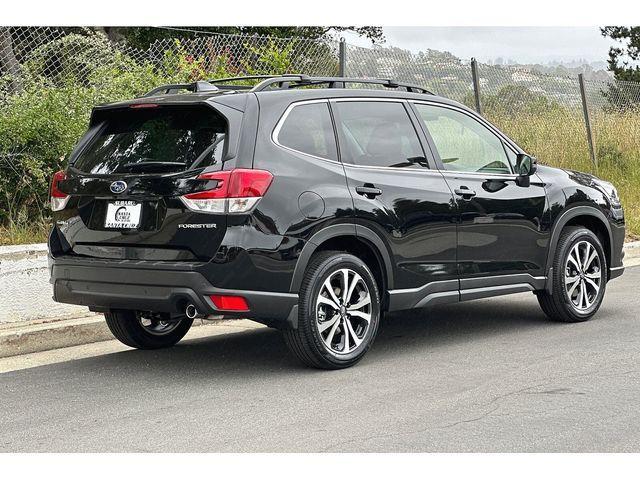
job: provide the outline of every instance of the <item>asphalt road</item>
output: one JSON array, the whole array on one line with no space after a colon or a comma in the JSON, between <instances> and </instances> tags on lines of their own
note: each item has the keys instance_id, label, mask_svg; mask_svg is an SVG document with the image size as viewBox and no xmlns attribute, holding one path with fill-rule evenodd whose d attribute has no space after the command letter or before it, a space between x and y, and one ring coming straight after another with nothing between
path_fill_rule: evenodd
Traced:
<instances>
[{"instance_id":1,"label":"asphalt road","mask_svg":"<svg viewBox=\"0 0 640 480\"><path fill-rule=\"evenodd\" d=\"M580 324L557 324L546 321L533 295L526 294L441 307L387 318L369 355L353 369L329 372L306 369L289 356L278 332L264 328L186 340L173 349L151 352L123 350L112 342L94 346L93 356L24 369L0 374L0 451L331 451L336 452L403 451L640 451L640 332L638 322L640 307L640 268L632 268L610 284L603 307L593 320Z\"/></svg>"}]
</instances>

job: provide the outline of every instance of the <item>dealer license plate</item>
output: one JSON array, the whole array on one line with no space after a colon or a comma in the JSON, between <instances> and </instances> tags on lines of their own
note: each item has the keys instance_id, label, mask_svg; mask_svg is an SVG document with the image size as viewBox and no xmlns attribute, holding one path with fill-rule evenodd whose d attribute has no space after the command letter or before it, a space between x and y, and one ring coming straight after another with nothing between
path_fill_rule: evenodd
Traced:
<instances>
[{"instance_id":1,"label":"dealer license plate","mask_svg":"<svg viewBox=\"0 0 640 480\"><path fill-rule=\"evenodd\" d=\"M131 229L138 228L140 224L141 210L142 204L132 201L118 201L108 203L105 221L105 228L124 229Z\"/></svg>"}]
</instances>

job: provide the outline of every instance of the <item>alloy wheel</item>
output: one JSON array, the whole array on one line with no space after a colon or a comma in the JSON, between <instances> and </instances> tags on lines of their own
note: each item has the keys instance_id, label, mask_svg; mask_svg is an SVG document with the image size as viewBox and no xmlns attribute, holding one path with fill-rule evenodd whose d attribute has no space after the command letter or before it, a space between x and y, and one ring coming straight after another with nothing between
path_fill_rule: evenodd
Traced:
<instances>
[{"instance_id":1,"label":"alloy wheel","mask_svg":"<svg viewBox=\"0 0 640 480\"><path fill-rule=\"evenodd\" d=\"M578 311L586 311L594 304L598 297L601 287L602 278L601 265L601 260L597 250L589 241L580 241L573 246L567 258L565 265L565 287L567 295L573 307Z\"/></svg>"},{"instance_id":2,"label":"alloy wheel","mask_svg":"<svg viewBox=\"0 0 640 480\"><path fill-rule=\"evenodd\" d=\"M332 273L323 283L318 295L316 303L316 324L323 342L328 349L337 354L348 354L356 350L362 343L370 328L372 312L371 296L367 285L359 273L347 268L343 268Z\"/></svg>"},{"instance_id":3,"label":"alloy wheel","mask_svg":"<svg viewBox=\"0 0 640 480\"><path fill-rule=\"evenodd\" d=\"M165 335L175 330L180 323L180 321L168 321L164 319L153 316L149 316L149 317L138 314L137 317L140 324L148 333L155 335Z\"/></svg>"}]
</instances>

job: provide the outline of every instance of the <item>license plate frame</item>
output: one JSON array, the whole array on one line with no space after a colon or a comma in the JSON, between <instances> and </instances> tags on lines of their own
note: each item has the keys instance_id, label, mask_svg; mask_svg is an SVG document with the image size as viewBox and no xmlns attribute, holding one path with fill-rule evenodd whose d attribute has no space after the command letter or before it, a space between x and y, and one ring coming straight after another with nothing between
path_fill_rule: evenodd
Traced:
<instances>
[{"instance_id":1,"label":"license plate frame","mask_svg":"<svg viewBox=\"0 0 640 480\"><path fill-rule=\"evenodd\" d=\"M107 203L107 208L105 216L104 227L108 229L126 230L137 229L140 225L142 214L142 203L134 201L122 200L120 201L111 201Z\"/></svg>"}]
</instances>

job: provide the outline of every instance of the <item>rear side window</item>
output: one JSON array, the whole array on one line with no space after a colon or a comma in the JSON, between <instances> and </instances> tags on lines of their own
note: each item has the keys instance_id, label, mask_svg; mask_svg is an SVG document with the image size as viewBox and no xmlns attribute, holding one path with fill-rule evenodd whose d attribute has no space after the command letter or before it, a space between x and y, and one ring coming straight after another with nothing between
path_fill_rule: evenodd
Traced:
<instances>
[{"instance_id":1,"label":"rear side window","mask_svg":"<svg viewBox=\"0 0 640 480\"><path fill-rule=\"evenodd\" d=\"M339 116L339 124L338 128L340 133L342 157L344 161L358 165L401 168L426 166L426 161L417 134L405 108L403 104L398 102L383 102L349 101L335 103Z\"/></svg>"},{"instance_id":2,"label":"rear side window","mask_svg":"<svg viewBox=\"0 0 640 480\"><path fill-rule=\"evenodd\" d=\"M337 148L333 126L327 103L322 101L315 103L295 105L289 112L277 133L276 140L280 145L309 155L337 161Z\"/></svg>"},{"instance_id":3,"label":"rear side window","mask_svg":"<svg viewBox=\"0 0 640 480\"><path fill-rule=\"evenodd\" d=\"M153 108L129 108L107 113L96 134L83 150L74 164L75 168L87 173L96 174L131 173L172 173L221 163L224 147L227 128L225 119L213 109L206 107L173 107L161 106Z\"/></svg>"}]
</instances>

